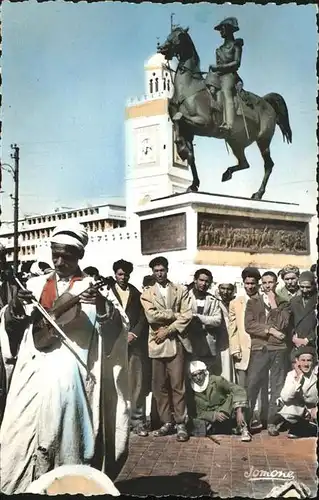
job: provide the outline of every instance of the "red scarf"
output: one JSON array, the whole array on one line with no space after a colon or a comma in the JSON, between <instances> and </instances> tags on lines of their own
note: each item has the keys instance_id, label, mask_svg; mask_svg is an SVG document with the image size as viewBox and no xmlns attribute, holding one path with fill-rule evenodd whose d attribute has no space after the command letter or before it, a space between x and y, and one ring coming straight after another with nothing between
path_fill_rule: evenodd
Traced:
<instances>
[{"instance_id":1,"label":"red scarf","mask_svg":"<svg viewBox=\"0 0 319 500\"><path fill-rule=\"evenodd\" d=\"M56 279L56 275L55 275L48 279L43 289L40 299L40 304L47 310L51 310L57 298L58 298L57 293ZM81 276L73 276L70 282L69 286L68 291L72 288L75 281L80 281L84 278Z\"/></svg>"}]
</instances>

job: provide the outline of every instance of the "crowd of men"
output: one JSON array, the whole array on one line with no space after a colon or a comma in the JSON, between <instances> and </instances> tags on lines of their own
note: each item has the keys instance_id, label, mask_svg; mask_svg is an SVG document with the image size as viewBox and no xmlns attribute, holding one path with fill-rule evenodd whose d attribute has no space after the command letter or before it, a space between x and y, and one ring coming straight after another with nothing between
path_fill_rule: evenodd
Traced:
<instances>
[{"instance_id":1,"label":"crowd of men","mask_svg":"<svg viewBox=\"0 0 319 500\"><path fill-rule=\"evenodd\" d=\"M153 426L159 426L153 432L153 436L163 436L176 432L178 442L188 440L189 434L204 435L208 433L233 432L241 434L243 442L251 440L251 428L266 427L270 436L276 436L287 421L290 426L288 438L316 433L316 414L317 404L316 381L317 365L316 360L317 296L315 268L301 273L298 268L288 265L279 273L284 285L278 289L278 277L273 271L266 271L261 276L258 269L249 266L242 271L244 293L236 297L233 283L220 283L215 293L209 292L214 278L208 269L198 269L191 284L187 286L172 283L168 278L168 260L160 256L150 260L151 275L145 277L139 305L140 316L126 307L131 294L137 296L140 292L128 283L133 269L132 263L121 260L113 263L115 282L113 289L128 316L132 330L129 336L129 360L134 359L129 372L133 382L136 378L136 356L140 358L141 393L137 395L139 420L134 416L131 421L132 429L142 437L148 434L145 411L145 397L151 388L153 399ZM259 418L253 418L258 396L263 390L266 394L259 402ZM132 408L136 408L133 393L131 393ZM138 324L138 345L134 328ZM143 315L148 325L143 328ZM127 299L123 298L123 290L127 291Z\"/></svg>"},{"instance_id":2,"label":"crowd of men","mask_svg":"<svg viewBox=\"0 0 319 500\"><path fill-rule=\"evenodd\" d=\"M115 478L126 459L129 430L144 438L151 432L155 438L175 433L177 441L187 441L190 435L201 436L233 432L247 442L258 429L266 428L271 437L288 427L288 437L316 436L317 431L317 360L316 356L317 304L316 266L302 273L297 267L288 265L280 271L281 285L276 274L270 270L261 274L256 267L246 267L242 272L243 292L237 295L234 283L220 283L214 291L212 273L204 268L196 270L192 283L185 285L174 283L169 279L169 263L165 257L158 256L149 261L150 272L144 279L140 291L130 283L133 264L122 259L113 263L113 277L103 279L95 266L80 270L79 262L83 257L88 238L86 231L79 223L64 223L54 230L51 242L53 269L45 263L35 263L30 270L25 289L17 288L5 262L5 249L1 247L0 384L0 469L3 493L25 492L34 479L63 464L88 464ZM36 302L48 311L65 332L66 340L58 336L55 329L42 323L34 312ZM66 318L55 309L59 298L68 295L79 299L68 308L75 313ZM146 398L152 392L151 422L146 419Z\"/></svg>"}]
</instances>

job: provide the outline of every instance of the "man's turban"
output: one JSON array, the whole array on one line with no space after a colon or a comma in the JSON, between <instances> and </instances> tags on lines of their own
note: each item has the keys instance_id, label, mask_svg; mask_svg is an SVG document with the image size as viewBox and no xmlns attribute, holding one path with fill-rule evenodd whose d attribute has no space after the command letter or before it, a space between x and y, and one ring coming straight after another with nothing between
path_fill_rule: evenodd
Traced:
<instances>
[{"instance_id":1,"label":"man's turban","mask_svg":"<svg viewBox=\"0 0 319 500\"><path fill-rule=\"evenodd\" d=\"M201 361L197 360L190 362L189 369L190 374L200 371L206 371L207 369L207 367L205 363Z\"/></svg>"},{"instance_id":2,"label":"man's turban","mask_svg":"<svg viewBox=\"0 0 319 500\"><path fill-rule=\"evenodd\" d=\"M199 360L195 360L190 362L189 368L190 384L193 390L194 391L200 393L200 392L204 392L207 388L209 380L209 373L207 369L207 367L205 363ZM199 372L201 371L205 372L205 377L202 384L200 385L193 379L192 375L197 372Z\"/></svg>"},{"instance_id":3,"label":"man's turban","mask_svg":"<svg viewBox=\"0 0 319 500\"><path fill-rule=\"evenodd\" d=\"M51 240L51 244L55 244L71 246L76 248L80 250L84 249L88 242L88 235L86 230L82 224L75 222L71 222L67 221L58 225L54 230L52 234Z\"/></svg>"}]
</instances>

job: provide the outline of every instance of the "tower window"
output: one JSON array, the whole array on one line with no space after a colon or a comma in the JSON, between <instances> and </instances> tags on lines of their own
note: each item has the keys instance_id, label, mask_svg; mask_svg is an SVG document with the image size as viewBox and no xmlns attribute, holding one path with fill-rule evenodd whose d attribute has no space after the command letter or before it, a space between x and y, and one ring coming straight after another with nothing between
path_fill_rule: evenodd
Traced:
<instances>
[{"instance_id":1,"label":"tower window","mask_svg":"<svg viewBox=\"0 0 319 500\"><path fill-rule=\"evenodd\" d=\"M170 91L170 81L168 78L167 83L167 90Z\"/></svg>"},{"instance_id":2,"label":"tower window","mask_svg":"<svg viewBox=\"0 0 319 500\"><path fill-rule=\"evenodd\" d=\"M163 81L163 89L165 92L166 88L166 78L164 78Z\"/></svg>"},{"instance_id":3,"label":"tower window","mask_svg":"<svg viewBox=\"0 0 319 500\"><path fill-rule=\"evenodd\" d=\"M150 79L149 84L150 93L152 94L153 92L153 79Z\"/></svg>"},{"instance_id":4,"label":"tower window","mask_svg":"<svg viewBox=\"0 0 319 500\"><path fill-rule=\"evenodd\" d=\"M159 84L158 77L156 77L155 80L155 92L158 92L159 90Z\"/></svg>"}]
</instances>

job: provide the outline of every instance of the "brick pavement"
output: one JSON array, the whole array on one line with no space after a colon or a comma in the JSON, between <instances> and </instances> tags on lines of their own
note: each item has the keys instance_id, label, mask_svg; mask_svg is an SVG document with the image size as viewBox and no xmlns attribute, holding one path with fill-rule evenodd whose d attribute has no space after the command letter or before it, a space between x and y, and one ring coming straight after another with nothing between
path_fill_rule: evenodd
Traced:
<instances>
[{"instance_id":1,"label":"brick pavement","mask_svg":"<svg viewBox=\"0 0 319 500\"><path fill-rule=\"evenodd\" d=\"M191 438L187 443L177 443L175 436L156 438L150 437L142 438L135 435L131 436L129 457L117 481L116 485L121 493L133 495L153 495L157 496L170 495L198 496L203 495L218 496L222 498L241 496L252 498L263 498L275 486L283 484L283 480L265 480L251 481L246 477L251 467L268 471L279 470L287 473L292 471L296 480L305 483L311 490L312 496L316 496L317 488L316 471L317 467L316 446L316 439L312 438L292 440L287 438L286 432L277 437L269 437L266 431L254 435L251 443L242 443L238 436L215 436L220 445L207 438Z\"/></svg>"}]
</instances>

